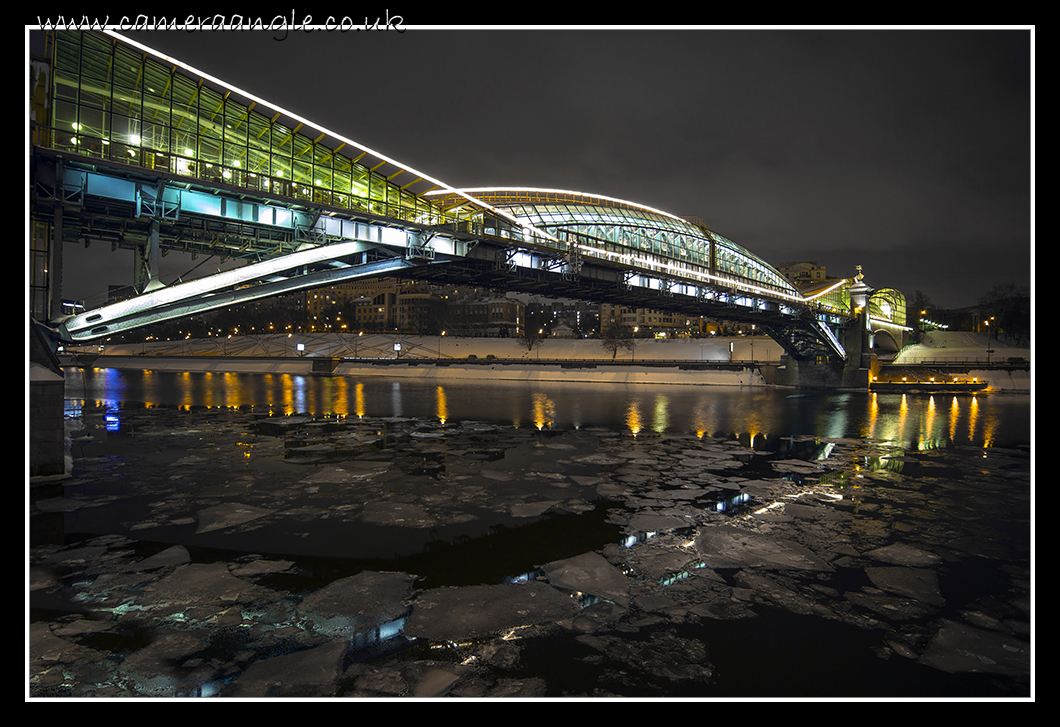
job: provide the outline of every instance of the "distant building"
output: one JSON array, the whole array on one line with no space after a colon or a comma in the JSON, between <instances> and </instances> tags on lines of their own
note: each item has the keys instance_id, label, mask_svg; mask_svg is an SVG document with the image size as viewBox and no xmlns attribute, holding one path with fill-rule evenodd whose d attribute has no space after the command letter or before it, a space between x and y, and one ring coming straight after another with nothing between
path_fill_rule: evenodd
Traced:
<instances>
[{"instance_id":1,"label":"distant building","mask_svg":"<svg viewBox=\"0 0 1060 727\"><path fill-rule=\"evenodd\" d=\"M637 337L677 337L703 335L709 328L709 322L705 319L680 313L674 313L641 308L632 308L607 304L600 304L600 320L603 325L613 320L633 328Z\"/></svg>"},{"instance_id":2,"label":"distant building","mask_svg":"<svg viewBox=\"0 0 1060 727\"><path fill-rule=\"evenodd\" d=\"M788 262L775 266L794 286L799 287L818 283L827 279L826 266L819 265L815 262L803 261L805 262Z\"/></svg>"},{"instance_id":3,"label":"distant building","mask_svg":"<svg viewBox=\"0 0 1060 727\"><path fill-rule=\"evenodd\" d=\"M516 336L521 331L525 314L524 303L509 297L499 297L485 289L442 286L395 278L381 278L356 281L311 291L306 294L306 306L311 320L318 330L385 331L429 335L435 335L444 331L453 336Z\"/></svg>"}]
</instances>

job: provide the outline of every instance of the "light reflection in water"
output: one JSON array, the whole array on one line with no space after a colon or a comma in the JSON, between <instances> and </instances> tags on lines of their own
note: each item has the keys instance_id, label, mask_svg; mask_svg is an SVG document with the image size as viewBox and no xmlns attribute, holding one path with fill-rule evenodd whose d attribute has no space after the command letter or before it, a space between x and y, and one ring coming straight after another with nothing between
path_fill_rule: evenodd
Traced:
<instances>
[{"instance_id":1,"label":"light reflection in water","mask_svg":"<svg viewBox=\"0 0 1060 727\"><path fill-rule=\"evenodd\" d=\"M436 398L437 416L443 425L448 418L448 410L445 392L443 386L437 386L436 391Z\"/></svg>"},{"instance_id":2,"label":"light reflection in water","mask_svg":"<svg viewBox=\"0 0 1060 727\"><path fill-rule=\"evenodd\" d=\"M239 379L237 374L228 372L223 374L225 400L225 405L229 407L237 408L242 404L241 400L242 388L239 384Z\"/></svg>"},{"instance_id":3,"label":"light reflection in water","mask_svg":"<svg viewBox=\"0 0 1060 727\"><path fill-rule=\"evenodd\" d=\"M653 412L653 420L652 429L657 433L661 434L669 429L669 416L668 411L669 399L665 396L661 395L657 395Z\"/></svg>"},{"instance_id":4,"label":"light reflection in water","mask_svg":"<svg viewBox=\"0 0 1060 727\"><path fill-rule=\"evenodd\" d=\"M106 430L110 432L118 432L120 429L120 410L117 402L107 402L103 418Z\"/></svg>"},{"instance_id":5,"label":"light reflection in water","mask_svg":"<svg viewBox=\"0 0 1060 727\"><path fill-rule=\"evenodd\" d=\"M312 410L307 407L305 381L305 377L301 376L291 376L293 395L293 404L294 410L299 412Z\"/></svg>"},{"instance_id":6,"label":"light reflection in water","mask_svg":"<svg viewBox=\"0 0 1060 727\"><path fill-rule=\"evenodd\" d=\"M632 434L635 436L640 432L642 425L640 411L640 403L638 398L631 399L626 411L626 424Z\"/></svg>"},{"instance_id":7,"label":"light reflection in water","mask_svg":"<svg viewBox=\"0 0 1060 727\"><path fill-rule=\"evenodd\" d=\"M355 389L355 410L356 414L359 418L363 418L365 414L364 384L361 382L357 382Z\"/></svg>"},{"instance_id":8,"label":"light reflection in water","mask_svg":"<svg viewBox=\"0 0 1060 727\"><path fill-rule=\"evenodd\" d=\"M945 447L952 443L994 446L1000 434L1011 440L1014 423L1018 438L1029 440L1029 403L1017 404L1021 397L948 395L819 393L795 394L780 390L749 390L731 387L590 385L511 382L433 383L377 377L361 379L280 374L223 374L101 369L67 370L68 394L87 401L186 407L267 406L285 413L369 417L421 417L450 423L465 420L505 420L517 427L529 421L537 430L603 426L617 427L632 435L693 434L698 437L735 437L756 450L776 449L783 437L795 434L826 438L865 437L912 449Z\"/></svg>"},{"instance_id":9,"label":"light reflection in water","mask_svg":"<svg viewBox=\"0 0 1060 727\"><path fill-rule=\"evenodd\" d=\"M538 392L533 394L532 399L532 419L537 429L540 430L547 428L552 429L555 419L555 403L543 393Z\"/></svg>"}]
</instances>

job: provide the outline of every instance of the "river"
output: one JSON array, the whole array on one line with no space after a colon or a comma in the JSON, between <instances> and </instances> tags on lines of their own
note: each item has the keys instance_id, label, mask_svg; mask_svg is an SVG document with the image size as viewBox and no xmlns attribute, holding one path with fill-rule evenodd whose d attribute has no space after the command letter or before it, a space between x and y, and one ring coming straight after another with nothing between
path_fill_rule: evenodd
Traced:
<instances>
[{"instance_id":1,"label":"river","mask_svg":"<svg viewBox=\"0 0 1060 727\"><path fill-rule=\"evenodd\" d=\"M708 386L567 384L488 381L435 385L376 377L352 378L275 374L197 373L99 368L95 369L67 369L67 392L71 402L98 402L119 411L129 406L256 408L290 415L381 417L406 417L447 422L473 420L552 429L573 429L598 426L618 431L741 437L751 448L775 447L775 442L789 436L811 434L821 437L854 437L885 440L913 450L967 445L988 447L1030 442L1030 397L1021 396L911 396L850 393L795 393L785 389Z\"/></svg>"},{"instance_id":2,"label":"river","mask_svg":"<svg viewBox=\"0 0 1060 727\"><path fill-rule=\"evenodd\" d=\"M882 395L735 387L492 382L425 384L404 379L86 369L66 369L72 478L34 491L31 512L31 695L43 697L173 696L448 697L1026 697L1030 692L1031 400L1023 395ZM332 619L308 608L331 589L378 575L402 580L387 616L345 633L337 668L311 686L258 675L271 668L291 679L281 661L335 646ZM506 623L504 606L474 606L476 590L522 583L520 594L578 594L577 612L514 608L527 623ZM194 597L172 579L215 567L239 581L238 595L218 599L216 583ZM441 611L464 612L469 604L506 625L448 624Z\"/></svg>"}]
</instances>

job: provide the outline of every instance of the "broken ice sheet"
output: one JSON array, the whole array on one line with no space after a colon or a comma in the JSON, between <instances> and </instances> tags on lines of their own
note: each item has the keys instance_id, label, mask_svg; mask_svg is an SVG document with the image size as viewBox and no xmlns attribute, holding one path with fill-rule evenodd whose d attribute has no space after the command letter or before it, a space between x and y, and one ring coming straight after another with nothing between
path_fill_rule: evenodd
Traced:
<instances>
[{"instance_id":1,"label":"broken ice sheet","mask_svg":"<svg viewBox=\"0 0 1060 727\"><path fill-rule=\"evenodd\" d=\"M510 512L513 517L524 518L535 517L544 513L561 502L560 500L547 500L542 501L523 503L517 503L511 506Z\"/></svg>"},{"instance_id":2,"label":"broken ice sheet","mask_svg":"<svg viewBox=\"0 0 1060 727\"><path fill-rule=\"evenodd\" d=\"M1018 677L1024 677L1030 674L1030 647L1028 642L1008 634L983 630L943 618L939 629L920 658L920 662L946 672L977 672Z\"/></svg>"},{"instance_id":3,"label":"broken ice sheet","mask_svg":"<svg viewBox=\"0 0 1060 727\"><path fill-rule=\"evenodd\" d=\"M809 550L793 542L760 533L727 526L702 527L696 538L695 545L705 563L712 567L751 567L760 566L822 571L831 571L832 567Z\"/></svg>"},{"instance_id":4,"label":"broken ice sheet","mask_svg":"<svg viewBox=\"0 0 1060 727\"><path fill-rule=\"evenodd\" d=\"M157 581L144 586L144 595L136 600L139 606L175 611L194 606L214 606L239 602L247 602L256 598L268 600L268 590L254 585L231 574L226 563L206 564L193 564L179 565L173 572Z\"/></svg>"},{"instance_id":5,"label":"broken ice sheet","mask_svg":"<svg viewBox=\"0 0 1060 727\"><path fill-rule=\"evenodd\" d=\"M629 607L629 581L625 575L598 553L590 552L575 557L552 562L541 567L553 586L574 592L586 593L623 607Z\"/></svg>"},{"instance_id":6,"label":"broken ice sheet","mask_svg":"<svg viewBox=\"0 0 1060 727\"><path fill-rule=\"evenodd\" d=\"M942 562L941 557L929 552L924 551L902 543L896 543L891 545L875 549L865 553L869 557L895 565L918 567L937 565Z\"/></svg>"},{"instance_id":7,"label":"broken ice sheet","mask_svg":"<svg viewBox=\"0 0 1060 727\"><path fill-rule=\"evenodd\" d=\"M428 510L419 504L395 502L370 502L364 508L360 516L367 522L388 525L418 528L422 529L436 527L439 523L439 519L430 514Z\"/></svg>"},{"instance_id":8,"label":"broken ice sheet","mask_svg":"<svg viewBox=\"0 0 1060 727\"><path fill-rule=\"evenodd\" d=\"M389 470L390 464L385 462L363 461L346 461L339 467L324 468L300 481L306 484L344 483L368 479L384 474Z\"/></svg>"},{"instance_id":9,"label":"broken ice sheet","mask_svg":"<svg viewBox=\"0 0 1060 727\"><path fill-rule=\"evenodd\" d=\"M262 660L255 662L220 693L222 697L325 697L334 695L337 682L342 673L342 662L348 645L343 641L334 641L311 648Z\"/></svg>"},{"instance_id":10,"label":"broken ice sheet","mask_svg":"<svg viewBox=\"0 0 1060 727\"><path fill-rule=\"evenodd\" d=\"M198 534L226 528L241 524L272 514L275 510L256 507L239 503L227 503L200 510L198 514L199 526L196 532Z\"/></svg>"},{"instance_id":11,"label":"broken ice sheet","mask_svg":"<svg viewBox=\"0 0 1060 727\"><path fill-rule=\"evenodd\" d=\"M801 460L791 459L787 460L772 461L770 465L776 472L782 472L800 474L814 474L823 471L823 465L808 462Z\"/></svg>"},{"instance_id":12,"label":"broken ice sheet","mask_svg":"<svg viewBox=\"0 0 1060 727\"><path fill-rule=\"evenodd\" d=\"M433 640L460 640L504 633L510 630L535 624L552 623L575 615L579 609L577 602L572 596L546 584L534 582L516 585L512 584L437 588L420 593L413 603L403 631L408 636Z\"/></svg>"},{"instance_id":13,"label":"broken ice sheet","mask_svg":"<svg viewBox=\"0 0 1060 727\"><path fill-rule=\"evenodd\" d=\"M936 606L944 605L945 601L940 593L937 575L933 570L922 568L898 567L871 567L864 570L875 586L881 590L910 598L925 604Z\"/></svg>"},{"instance_id":14,"label":"broken ice sheet","mask_svg":"<svg viewBox=\"0 0 1060 727\"><path fill-rule=\"evenodd\" d=\"M353 576L339 579L307 596L300 604L298 610L313 622L315 630L330 634L337 634L350 637L358 633L365 633L396 621L405 615L412 592L412 587L415 577L407 573L364 571Z\"/></svg>"}]
</instances>

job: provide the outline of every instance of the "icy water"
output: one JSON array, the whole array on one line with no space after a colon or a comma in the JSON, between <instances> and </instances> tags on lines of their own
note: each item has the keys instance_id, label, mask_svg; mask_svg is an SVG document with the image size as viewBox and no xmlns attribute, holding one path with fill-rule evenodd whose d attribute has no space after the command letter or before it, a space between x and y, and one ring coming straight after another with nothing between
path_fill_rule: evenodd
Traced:
<instances>
[{"instance_id":1,"label":"icy water","mask_svg":"<svg viewBox=\"0 0 1060 727\"><path fill-rule=\"evenodd\" d=\"M715 698L1028 698L1031 694L1031 533L1030 400L1020 396L891 396L721 387L576 385L491 382L440 385L365 378L68 369L67 409L73 477L30 487L29 690L30 697Z\"/></svg>"}]
</instances>

